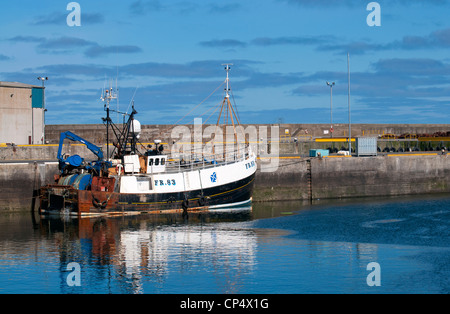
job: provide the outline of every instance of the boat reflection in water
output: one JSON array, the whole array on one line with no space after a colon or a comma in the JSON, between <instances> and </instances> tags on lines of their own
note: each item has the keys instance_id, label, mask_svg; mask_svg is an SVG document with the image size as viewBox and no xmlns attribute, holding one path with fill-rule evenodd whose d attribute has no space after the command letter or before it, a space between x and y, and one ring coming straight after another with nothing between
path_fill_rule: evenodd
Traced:
<instances>
[{"instance_id":1,"label":"boat reflection in water","mask_svg":"<svg viewBox=\"0 0 450 314\"><path fill-rule=\"evenodd\" d=\"M42 231L57 239L60 253L61 285L62 293L178 293L237 293L242 285L241 277L253 272L257 243L257 231L253 229L239 228L236 222L252 220L251 206L239 209L215 211L204 213L190 213L188 220L177 214L143 215L128 217L85 219L56 219L42 217L40 225ZM81 286L68 287L66 280L68 263L80 263L81 273Z\"/></svg>"}]
</instances>

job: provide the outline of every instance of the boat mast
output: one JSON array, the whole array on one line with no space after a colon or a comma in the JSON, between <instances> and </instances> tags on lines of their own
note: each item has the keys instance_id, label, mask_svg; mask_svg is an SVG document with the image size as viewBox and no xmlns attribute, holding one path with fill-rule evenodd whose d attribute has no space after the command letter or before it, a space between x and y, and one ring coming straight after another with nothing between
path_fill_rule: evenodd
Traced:
<instances>
[{"instance_id":1,"label":"boat mast","mask_svg":"<svg viewBox=\"0 0 450 314\"><path fill-rule=\"evenodd\" d=\"M239 125L239 120L236 114L230 101L230 94L229 77L229 73L233 64L229 63L226 63L221 65L225 66L226 76L226 81L225 96L222 103L221 108L217 122L217 127L219 126L221 117L223 112L224 114L223 119L224 125L229 125L228 119L230 119L231 123L233 127L234 135L235 140L239 151L239 146L237 142L237 138L236 125ZM225 113L226 110L226 115ZM235 123L236 120L236 124Z\"/></svg>"},{"instance_id":2,"label":"boat mast","mask_svg":"<svg viewBox=\"0 0 450 314\"><path fill-rule=\"evenodd\" d=\"M104 95L103 94L101 98L103 102L105 100L104 109L107 113L106 124L106 144L107 150L106 159L109 160L109 126L111 122L110 115L110 101L117 98L116 93L113 93L113 89L111 86L110 89L106 89Z\"/></svg>"},{"instance_id":3,"label":"boat mast","mask_svg":"<svg viewBox=\"0 0 450 314\"><path fill-rule=\"evenodd\" d=\"M225 98L227 101L227 111L226 120L225 124L228 124L228 116L230 111L229 108L230 107L229 94L230 89L229 88L229 71L231 70L230 65L234 65L232 64L223 64L221 65L225 65L226 77L226 93Z\"/></svg>"}]
</instances>

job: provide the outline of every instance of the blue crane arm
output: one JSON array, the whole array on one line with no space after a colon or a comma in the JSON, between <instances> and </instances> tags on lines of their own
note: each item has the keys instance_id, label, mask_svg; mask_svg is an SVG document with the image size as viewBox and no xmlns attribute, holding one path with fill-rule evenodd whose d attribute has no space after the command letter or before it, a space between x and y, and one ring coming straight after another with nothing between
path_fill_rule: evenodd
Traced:
<instances>
[{"instance_id":1,"label":"blue crane arm","mask_svg":"<svg viewBox=\"0 0 450 314\"><path fill-rule=\"evenodd\" d=\"M59 145L57 158L61 161L65 161L64 160L61 154L63 145L63 143L66 138L73 141L77 141L87 146L87 148L93 152L98 158L98 160L103 160L103 153L101 149L97 146L80 137L73 133L69 131L67 131L62 133L61 132Z\"/></svg>"}]
</instances>

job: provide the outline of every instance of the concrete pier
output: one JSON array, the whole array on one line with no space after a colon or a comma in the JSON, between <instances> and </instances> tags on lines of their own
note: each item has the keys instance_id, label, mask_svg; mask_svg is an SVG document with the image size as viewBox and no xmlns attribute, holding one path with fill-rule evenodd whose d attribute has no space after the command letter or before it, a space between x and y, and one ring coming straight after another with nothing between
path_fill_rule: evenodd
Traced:
<instances>
[{"instance_id":1,"label":"concrete pier","mask_svg":"<svg viewBox=\"0 0 450 314\"><path fill-rule=\"evenodd\" d=\"M0 212L5 211L17 211L30 210L32 205L35 203L37 194L36 192L42 184L43 185L54 182L54 174L57 174L58 168L58 162L38 162L30 161L28 162L18 162L0 163Z\"/></svg>"},{"instance_id":2,"label":"concrete pier","mask_svg":"<svg viewBox=\"0 0 450 314\"><path fill-rule=\"evenodd\" d=\"M278 136L281 141L291 141L295 138L302 140L319 137L329 138L334 137L348 137L348 124L341 124L337 123L333 125L334 132L331 135L329 124L277 124L251 125L257 129L261 127L267 127L270 134L271 127L277 127L279 132ZM352 132L351 137L372 136L381 136L391 134L399 135L406 134L433 134L437 132L445 133L450 131L450 124L352 124L351 127ZM104 125L100 124L75 124L71 125L47 125L45 129L46 135L46 140L50 144L58 144L60 133L69 130L76 134L93 143L97 144L106 142L106 129ZM141 134L140 141L144 143L153 141L159 139L165 142L171 142L172 137L175 125L147 125L143 124L141 127ZM194 129L194 125L185 125L193 135ZM246 130L250 125L244 123L242 126ZM110 129L110 138L113 138L113 133ZM202 125L204 129L212 125Z\"/></svg>"},{"instance_id":3,"label":"concrete pier","mask_svg":"<svg viewBox=\"0 0 450 314\"><path fill-rule=\"evenodd\" d=\"M420 153L418 154L395 154L373 157L319 157L307 158L296 156L278 158L278 165L271 169L266 166L271 160L261 157L258 161L258 168L255 183L253 202L296 200L307 200L364 197L408 195L439 193L450 193L450 155L438 153ZM56 162L0 162L0 211L19 211L28 210L35 195L34 191L42 185L53 182L53 175L58 172L58 166Z\"/></svg>"},{"instance_id":4,"label":"concrete pier","mask_svg":"<svg viewBox=\"0 0 450 314\"><path fill-rule=\"evenodd\" d=\"M306 200L441 193L450 193L450 158L447 154L450 143L450 137L398 139L394 140L386 139L384 135L391 133L399 135L409 133L432 134L438 132L447 134L450 125L352 125L352 136L369 136L378 138L378 146L381 150L377 157L341 157L331 156L327 158L307 157L310 149L345 148L347 143L338 139L345 140L347 125L334 125L334 138L327 139L323 132L329 126L325 125L291 124L280 124L278 128L279 134L275 136L278 140L275 147L278 153L276 169L267 169L270 158L260 157L253 198L254 202L293 200ZM59 125L46 127L48 145L22 145L0 144L0 211L12 211L28 209L35 196L35 190L41 186L53 182L53 175L59 171L56 158L60 133L69 130L99 146L106 152L105 126L101 125ZM162 139L167 152L171 150L171 126L142 126L141 143L150 143L156 139ZM95 160L96 156L84 145L77 142L66 141L62 152L71 155L77 154L88 160ZM269 152L268 141L272 135L270 125L266 125L268 131L267 138L258 138L257 150ZM419 152L410 152L413 147L418 148ZM186 131L194 132L192 124ZM390 148L392 152L383 152L386 147ZM392 153L394 147L396 152Z\"/></svg>"},{"instance_id":5,"label":"concrete pier","mask_svg":"<svg viewBox=\"0 0 450 314\"><path fill-rule=\"evenodd\" d=\"M450 155L432 154L396 154L374 157L305 158L280 159L278 170L274 172L264 172L258 171L256 176L254 200L259 201L332 199L343 198L382 196L409 195L450 192Z\"/></svg>"}]
</instances>

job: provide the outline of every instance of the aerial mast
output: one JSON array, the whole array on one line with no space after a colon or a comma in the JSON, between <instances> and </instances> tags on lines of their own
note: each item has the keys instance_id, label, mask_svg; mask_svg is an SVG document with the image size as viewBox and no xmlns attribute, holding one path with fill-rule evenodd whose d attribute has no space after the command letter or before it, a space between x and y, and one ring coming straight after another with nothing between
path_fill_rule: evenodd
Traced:
<instances>
[{"instance_id":1,"label":"aerial mast","mask_svg":"<svg viewBox=\"0 0 450 314\"><path fill-rule=\"evenodd\" d=\"M229 73L231 69L231 63L224 63L226 64L221 64L226 67L224 68L226 72L226 81L225 96L222 103L222 107L220 112L219 117L217 124L219 124L221 115L224 110L225 106L226 108L226 116L225 113L223 118L225 126L226 125L228 125L228 116L229 116L232 123L233 127L235 126L234 123L233 115L234 115L237 122L238 122L238 120L234 113L231 103L229 99L230 95L229 94L230 90L229 83Z\"/></svg>"},{"instance_id":2,"label":"aerial mast","mask_svg":"<svg viewBox=\"0 0 450 314\"><path fill-rule=\"evenodd\" d=\"M225 66L226 76L226 96L224 97L229 98L229 72L231 69L231 67L230 66L234 64L228 63L224 63L226 64L221 64Z\"/></svg>"},{"instance_id":3,"label":"aerial mast","mask_svg":"<svg viewBox=\"0 0 450 314\"><path fill-rule=\"evenodd\" d=\"M110 101L117 98L117 94L114 92L112 87L109 87L111 88L105 90L103 95L101 96L101 100L105 102L104 106L104 110L107 112L106 125L107 129L106 136L106 140L107 152L106 157L107 155L107 160L109 160L109 124L111 123L110 114Z\"/></svg>"},{"instance_id":4,"label":"aerial mast","mask_svg":"<svg viewBox=\"0 0 450 314\"><path fill-rule=\"evenodd\" d=\"M229 74L231 67L232 63L225 63L221 65L223 65L226 72L226 79L225 96L222 103L221 108L217 122L217 127L219 126L221 117L223 112L223 120L225 125L229 125L228 119L230 119L231 123L233 127L234 135L236 144L239 152L239 145L237 139L236 124L238 125L240 124L239 120L236 114L230 101L230 95Z\"/></svg>"}]
</instances>

